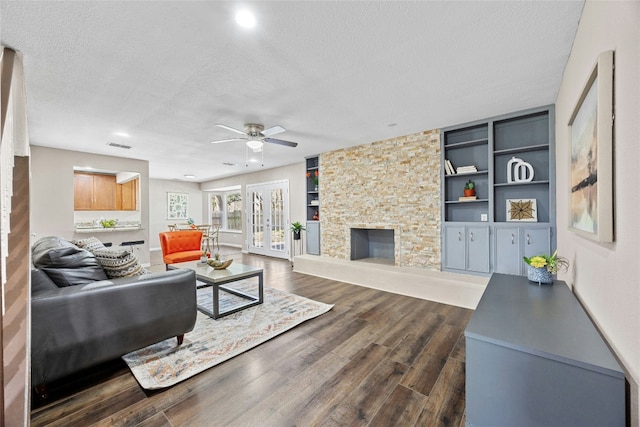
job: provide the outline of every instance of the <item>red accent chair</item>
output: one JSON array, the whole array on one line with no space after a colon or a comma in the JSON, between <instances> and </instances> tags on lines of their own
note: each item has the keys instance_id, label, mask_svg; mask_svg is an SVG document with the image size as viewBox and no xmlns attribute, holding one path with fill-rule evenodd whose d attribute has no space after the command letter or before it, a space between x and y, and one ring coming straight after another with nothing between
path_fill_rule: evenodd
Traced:
<instances>
[{"instance_id":1,"label":"red accent chair","mask_svg":"<svg viewBox=\"0 0 640 427\"><path fill-rule=\"evenodd\" d=\"M204 252L201 249L202 238L203 232L195 228L195 230L186 230L163 232L159 233L160 240L163 258L167 271L169 264L195 260L199 260Z\"/></svg>"}]
</instances>

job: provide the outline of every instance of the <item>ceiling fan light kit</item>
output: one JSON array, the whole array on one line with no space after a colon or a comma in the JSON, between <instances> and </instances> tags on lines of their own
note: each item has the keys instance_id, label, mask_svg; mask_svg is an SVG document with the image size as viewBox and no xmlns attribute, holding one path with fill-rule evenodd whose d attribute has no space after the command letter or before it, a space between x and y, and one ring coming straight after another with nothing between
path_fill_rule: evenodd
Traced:
<instances>
[{"instance_id":1,"label":"ceiling fan light kit","mask_svg":"<svg viewBox=\"0 0 640 427\"><path fill-rule=\"evenodd\" d=\"M262 124L248 123L250 124L245 124L245 129L244 131L222 124L216 124L216 126L244 136L243 137L233 138L211 141L211 143L219 143L237 141L245 141L249 147L255 150L261 148L263 143L269 143L292 147L296 147L299 143L272 138L270 137L272 136L286 131L286 129L278 125L265 129Z\"/></svg>"},{"instance_id":2,"label":"ceiling fan light kit","mask_svg":"<svg viewBox=\"0 0 640 427\"><path fill-rule=\"evenodd\" d=\"M254 150L250 148L247 143L245 146L245 166L248 167L250 163L259 163L261 167L264 167L264 150L260 149Z\"/></svg>"},{"instance_id":3,"label":"ceiling fan light kit","mask_svg":"<svg viewBox=\"0 0 640 427\"><path fill-rule=\"evenodd\" d=\"M260 140L256 138L250 138L246 143L247 147L251 149L255 152L261 151L262 150L263 142Z\"/></svg>"},{"instance_id":4,"label":"ceiling fan light kit","mask_svg":"<svg viewBox=\"0 0 640 427\"><path fill-rule=\"evenodd\" d=\"M249 123L245 125L244 131L222 124L216 124L216 126L244 136L242 137L234 138L211 141L211 143L220 143L236 141L245 141L245 166L249 167L249 163L259 163L264 167L264 143L270 143L292 147L296 147L298 143L271 138L271 136L287 131L286 129L278 125L265 129L262 124Z\"/></svg>"}]
</instances>

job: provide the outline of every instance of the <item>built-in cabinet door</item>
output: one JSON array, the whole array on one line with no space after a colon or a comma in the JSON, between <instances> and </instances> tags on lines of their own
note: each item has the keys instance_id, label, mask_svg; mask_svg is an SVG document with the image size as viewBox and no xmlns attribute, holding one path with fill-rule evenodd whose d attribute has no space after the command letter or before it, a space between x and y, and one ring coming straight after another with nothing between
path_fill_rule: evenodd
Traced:
<instances>
[{"instance_id":1,"label":"built-in cabinet door","mask_svg":"<svg viewBox=\"0 0 640 427\"><path fill-rule=\"evenodd\" d=\"M94 175L94 202L92 208L94 210L115 210L116 206L116 179L115 175Z\"/></svg>"},{"instance_id":2,"label":"built-in cabinet door","mask_svg":"<svg viewBox=\"0 0 640 427\"><path fill-rule=\"evenodd\" d=\"M307 239L307 254L320 255L320 221L309 221L306 223Z\"/></svg>"},{"instance_id":3,"label":"built-in cabinet door","mask_svg":"<svg viewBox=\"0 0 640 427\"><path fill-rule=\"evenodd\" d=\"M74 210L115 210L116 206L116 179L115 175L90 174L76 172L74 175Z\"/></svg>"},{"instance_id":4,"label":"built-in cabinet door","mask_svg":"<svg viewBox=\"0 0 640 427\"><path fill-rule=\"evenodd\" d=\"M520 275L522 261L520 253L520 239L519 235L520 231L519 227L507 228L496 227L495 232L495 253L494 272L507 274Z\"/></svg>"},{"instance_id":5,"label":"built-in cabinet door","mask_svg":"<svg viewBox=\"0 0 640 427\"><path fill-rule=\"evenodd\" d=\"M92 208L94 195L93 192L93 175L80 173L74 173L74 210L91 210Z\"/></svg>"},{"instance_id":6,"label":"built-in cabinet door","mask_svg":"<svg viewBox=\"0 0 640 427\"><path fill-rule=\"evenodd\" d=\"M551 231L549 227L543 228L523 228L523 256L529 257L544 254L550 254L551 246Z\"/></svg>"},{"instance_id":7,"label":"built-in cabinet door","mask_svg":"<svg viewBox=\"0 0 640 427\"><path fill-rule=\"evenodd\" d=\"M139 179L137 178L122 184L117 184L116 189L116 210L137 210L137 203L138 183Z\"/></svg>"},{"instance_id":8,"label":"built-in cabinet door","mask_svg":"<svg viewBox=\"0 0 640 427\"><path fill-rule=\"evenodd\" d=\"M462 270L466 269L466 234L464 226L446 226L444 229L445 250L444 257L445 268Z\"/></svg>"},{"instance_id":9,"label":"built-in cabinet door","mask_svg":"<svg viewBox=\"0 0 640 427\"><path fill-rule=\"evenodd\" d=\"M490 273L490 251L489 226L467 226L467 270L477 272L486 273Z\"/></svg>"}]
</instances>

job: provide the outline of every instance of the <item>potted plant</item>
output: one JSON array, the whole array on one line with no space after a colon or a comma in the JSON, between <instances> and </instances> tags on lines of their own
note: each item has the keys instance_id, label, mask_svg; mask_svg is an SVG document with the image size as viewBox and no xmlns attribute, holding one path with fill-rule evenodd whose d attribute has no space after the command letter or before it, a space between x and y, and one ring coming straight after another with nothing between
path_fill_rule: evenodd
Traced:
<instances>
[{"instance_id":1,"label":"potted plant","mask_svg":"<svg viewBox=\"0 0 640 427\"><path fill-rule=\"evenodd\" d=\"M290 228L293 233L293 236L294 240L300 240L300 235L301 231L305 230L305 228L299 221L295 221L297 222L292 223Z\"/></svg>"},{"instance_id":2,"label":"potted plant","mask_svg":"<svg viewBox=\"0 0 640 427\"><path fill-rule=\"evenodd\" d=\"M557 255L557 250L551 255L543 254L530 257L523 257L523 259L528 266L527 276L530 281L540 284L544 283L549 284L553 283L553 275L557 274L558 270L565 272L568 270L569 264L568 260L565 258Z\"/></svg>"},{"instance_id":3,"label":"potted plant","mask_svg":"<svg viewBox=\"0 0 640 427\"><path fill-rule=\"evenodd\" d=\"M467 183L465 183L464 190L464 196L466 197L475 196L475 183L469 179Z\"/></svg>"}]
</instances>

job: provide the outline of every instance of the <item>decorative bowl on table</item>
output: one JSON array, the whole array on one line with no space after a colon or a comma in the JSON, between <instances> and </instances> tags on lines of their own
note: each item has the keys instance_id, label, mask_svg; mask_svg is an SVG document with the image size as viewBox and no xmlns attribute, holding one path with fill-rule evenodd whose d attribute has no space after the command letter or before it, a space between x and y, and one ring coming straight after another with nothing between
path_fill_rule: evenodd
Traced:
<instances>
[{"instance_id":1,"label":"decorative bowl on table","mask_svg":"<svg viewBox=\"0 0 640 427\"><path fill-rule=\"evenodd\" d=\"M234 259L230 259L225 261L213 259L209 259L208 261L207 259L207 264L217 270L224 269L225 269L231 265Z\"/></svg>"}]
</instances>

